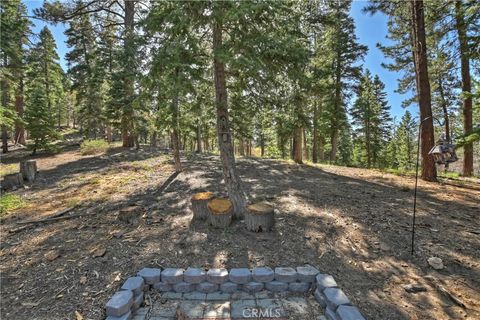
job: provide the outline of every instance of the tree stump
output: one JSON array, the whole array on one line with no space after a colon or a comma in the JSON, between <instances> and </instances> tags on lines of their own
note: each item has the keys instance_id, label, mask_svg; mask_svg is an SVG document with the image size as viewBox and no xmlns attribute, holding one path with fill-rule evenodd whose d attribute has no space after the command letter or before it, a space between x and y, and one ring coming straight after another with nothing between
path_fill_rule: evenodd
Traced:
<instances>
[{"instance_id":1,"label":"tree stump","mask_svg":"<svg viewBox=\"0 0 480 320\"><path fill-rule=\"evenodd\" d=\"M7 190L11 189L15 189L20 187L23 186L23 177L21 173L13 173L15 174L11 174L5 175L1 184L1 189Z\"/></svg>"},{"instance_id":2,"label":"tree stump","mask_svg":"<svg viewBox=\"0 0 480 320\"><path fill-rule=\"evenodd\" d=\"M274 224L274 207L264 202L259 203L253 204L247 206L247 211L245 215L245 223L248 230L255 232L270 231Z\"/></svg>"},{"instance_id":3,"label":"tree stump","mask_svg":"<svg viewBox=\"0 0 480 320\"><path fill-rule=\"evenodd\" d=\"M209 224L215 227L220 228L224 228L228 226L231 222L232 218L233 206L230 200L226 199L217 198L212 200L208 202L208 220Z\"/></svg>"},{"instance_id":4,"label":"tree stump","mask_svg":"<svg viewBox=\"0 0 480 320\"><path fill-rule=\"evenodd\" d=\"M212 192L200 192L192 196L191 200L193 215L193 219L196 220L203 220L207 219L208 215L208 208L207 206L209 201L213 199L213 197L214 197Z\"/></svg>"},{"instance_id":5,"label":"tree stump","mask_svg":"<svg viewBox=\"0 0 480 320\"><path fill-rule=\"evenodd\" d=\"M20 164L20 172L22 175L24 180L29 181L27 182L32 182L35 180L37 173L37 165L35 160L28 160L26 161L21 161Z\"/></svg>"},{"instance_id":6,"label":"tree stump","mask_svg":"<svg viewBox=\"0 0 480 320\"><path fill-rule=\"evenodd\" d=\"M117 215L117 220L130 224L134 224L137 223L143 213L143 208L139 206L133 205L128 207L120 209L118 216Z\"/></svg>"}]
</instances>

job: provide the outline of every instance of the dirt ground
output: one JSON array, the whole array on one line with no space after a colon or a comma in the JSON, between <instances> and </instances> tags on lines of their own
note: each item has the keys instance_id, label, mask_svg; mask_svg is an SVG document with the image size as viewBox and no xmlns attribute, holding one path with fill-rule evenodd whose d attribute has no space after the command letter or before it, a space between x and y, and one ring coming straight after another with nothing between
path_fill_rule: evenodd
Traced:
<instances>
[{"instance_id":1,"label":"dirt ground","mask_svg":"<svg viewBox=\"0 0 480 320\"><path fill-rule=\"evenodd\" d=\"M194 192L209 190L226 196L218 156L197 155L184 158L184 172L174 176L170 156L152 150L130 151L117 148L97 156L82 156L74 147L55 156L37 158L40 175L33 186L13 192L26 198L28 205L2 219L0 260L1 282L1 319L75 319L76 310L86 319L101 319L105 317L104 304L127 278L143 267L188 267L293 266L309 263L334 276L341 287L368 319L480 319L480 193L478 189L423 182L419 183L416 244L416 254L412 257L410 253L412 204L414 180L377 171L321 165L297 165L284 161L249 158L239 159L237 166L251 201L264 200L272 202L278 210L274 232L257 234L246 231L242 222L236 222L225 230L214 229L201 222L191 223L192 214L189 207L189 199ZM117 221L119 209L137 205L138 218L130 223ZM74 208L55 221L24 224L18 222L54 216L66 208ZM427 259L433 256L441 258L446 268L437 271L428 265ZM425 286L426 292L408 293L403 287L410 284ZM20 152L1 159L6 163L19 162ZM465 305L460 306L445 294L442 288Z\"/></svg>"}]
</instances>

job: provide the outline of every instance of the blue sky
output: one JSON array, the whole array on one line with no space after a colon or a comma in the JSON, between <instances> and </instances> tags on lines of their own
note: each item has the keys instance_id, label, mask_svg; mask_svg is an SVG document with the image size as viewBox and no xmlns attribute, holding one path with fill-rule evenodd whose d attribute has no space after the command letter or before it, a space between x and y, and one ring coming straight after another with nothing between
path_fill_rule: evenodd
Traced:
<instances>
[{"instance_id":1,"label":"blue sky","mask_svg":"<svg viewBox=\"0 0 480 320\"><path fill-rule=\"evenodd\" d=\"M381 63L385 61L385 58L379 49L375 48L377 43L387 44L387 18L382 14L371 15L362 13L362 9L367 3L367 1L358 0L353 2L351 12L351 16L354 18L356 26L356 34L360 43L367 45L369 50L364 63L364 67L369 69L374 74L378 74L385 85L392 115L397 117L397 122L403 114L405 110L401 107L401 103L406 97L394 92L397 87L397 79L401 76L398 73L389 71L381 67ZM56 39L58 52L60 58L62 67L66 70L65 53L69 51L65 42L66 38L64 34L65 26L61 24L53 25L48 24L48 27ZM42 6L43 1L38 0L36 1L24 1L29 11L29 14L32 14L33 9ZM37 34L45 24L42 20L33 20L35 26L33 30ZM411 110L413 114L416 114L416 110Z\"/></svg>"}]
</instances>

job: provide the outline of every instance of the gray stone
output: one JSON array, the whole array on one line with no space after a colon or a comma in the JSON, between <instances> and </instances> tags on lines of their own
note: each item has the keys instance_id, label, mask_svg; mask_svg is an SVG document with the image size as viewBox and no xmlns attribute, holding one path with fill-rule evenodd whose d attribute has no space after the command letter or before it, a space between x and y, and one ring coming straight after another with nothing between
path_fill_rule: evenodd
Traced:
<instances>
[{"instance_id":1,"label":"gray stone","mask_svg":"<svg viewBox=\"0 0 480 320\"><path fill-rule=\"evenodd\" d=\"M348 298L341 289L337 288L328 288L323 291L327 304L327 306L331 309L335 311L339 305L347 304L351 304Z\"/></svg>"},{"instance_id":2,"label":"gray stone","mask_svg":"<svg viewBox=\"0 0 480 320\"><path fill-rule=\"evenodd\" d=\"M161 297L167 299L181 299L182 297L182 293L174 292L166 292L162 293Z\"/></svg>"},{"instance_id":3,"label":"gray stone","mask_svg":"<svg viewBox=\"0 0 480 320\"><path fill-rule=\"evenodd\" d=\"M107 316L113 316L118 317L123 315L129 311L133 303L133 295L132 291L122 290L124 291L119 291L115 293L111 299L107 302L106 307L106 312Z\"/></svg>"},{"instance_id":4,"label":"gray stone","mask_svg":"<svg viewBox=\"0 0 480 320\"><path fill-rule=\"evenodd\" d=\"M239 285L235 284L237 283L230 282L226 282L220 285L220 290L225 293L233 293L237 291L239 289Z\"/></svg>"},{"instance_id":5,"label":"gray stone","mask_svg":"<svg viewBox=\"0 0 480 320\"><path fill-rule=\"evenodd\" d=\"M209 301L225 301L230 299L231 295L228 293L216 292L212 292L214 293L208 293L206 296L206 300Z\"/></svg>"},{"instance_id":6,"label":"gray stone","mask_svg":"<svg viewBox=\"0 0 480 320\"><path fill-rule=\"evenodd\" d=\"M264 284L259 282L249 282L249 283L242 285L242 289L246 292L250 293L254 293L262 291L264 288Z\"/></svg>"},{"instance_id":7,"label":"gray stone","mask_svg":"<svg viewBox=\"0 0 480 320\"><path fill-rule=\"evenodd\" d=\"M150 316L148 320L176 320L176 318L172 317L166 317L156 316L152 316L151 318ZM136 320L135 318L134 320Z\"/></svg>"},{"instance_id":8,"label":"gray stone","mask_svg":"<svg viewBox=\"0 0 480 320\"><path fill-rule=\"evenodd\" d=\"M269 282L265 283L265 288L270 291L273 292L279 292L286 291L288 288L288 283L274 280L274 281Z\"/></svg>"},{"instance_id":9,"label":"gray stone","mask_svg":"<svg viewBox=\"0 0 480 320\"><path fill-rule=\"evenodd\" d=\"M319 303L321 307L325 309L327 306L326 300L323 294L320 290L321 289L317 288L314 293L315 298L318 303Z\"/></svg>"},{"instance_id":10,"label":"gray stone","mask_svg":"<svg viewBox=\"0 0 480 320\"><path fill-rule=\"evenodd\" d=\"M278 318L282 317L282 318L287 316L286 312L283 307L281 301L276 299L261 299L257 300L257 306L259 315L263 315L270 318Z\"/></svg>"},{"instance_id":11,"label":"gray stone","mask_svg":"<svg viewBox=\"0 0 480 320\"><path fill-rule=\"evenodd\" d=\"M231 298L233 300L248 300L255 299L255 296L256 295L241 291L236 291L238 292L232 293Z\"/></svg>"},{"instance_id":12,"label":"gray stone","mask_svg":"<svg viewBox=\"0 0 480 320\"><path fill-rule=\"evenodd\" d=\"M217 284L221 284L227 281L229 277L229 274L227 270L223 268L212 268L214 269L210 269L207 273L207 280L212 283Z\"/></svg>"},{"instance_id":13,"label":"gray stone","mask_svg":"<svg viewBox=\"0 0 480 320\"><path fill-rule=\"evenodd\" d=\"M133 320L145 320L147 316L146 314L142 314L142 315L135 314L132 319ZM151 317L150 319L152 319Z\"/></svg>"},{"instance_id":14,"label":"gray stone","mask_svg":"<svg viewBox=\"0 0 480 320\"><path fill-rule=\"evenodd\" d=\"M297 279L297 274L296 270L290 267L277 267L276 266L274 274L275 280L283 282L288 282L286 283L295 282Z\"/></svg>"},{"instance_id":15,"label":"gray stone","mask_svg":"<svg viewBox=\"0 0 480 320\"><path fill-rule=\"evenodd\" d=\"M160 282L160 278L161 270L157 268L143 268L136 274L139 276L143 278L146 284L152 284L152 285L158 282Z\"/></svg>"},{"instance_id":16,"label":"gray stone","mask_svg":"<svg viewBox=\"0 0 480 320\"><path fill-rule=\"evenodd\" d=\"M233 268L230 270L229 277L230 281L237 284L245 284L251 281L252 277L251 271L247 268Z\"/></svg>"},{"instance_id":17,"label":"gray stone","mask_svg":"<svg viewBox=\"0 0 480 320\"><path fill-rule=\"evenodd\" d=\"M303 282L293 282L289 284L288 289L289 291L296 292L302 292L304 293L309 291L311 287L312 284L311 283Z\"/></svg>"},{"instance_id":18,"label":"gray stone","mask_svg":"<svg viewBox=\"0 0 480 320\"><path fill-rule=\"evenodd\" d=\"M230 319L230 308L231 310L230 302L226 301L227 302L219 303L211 303L207 304L204 311L204 316L203 314L204 319Z\"/></svg>"},{"instance_id":19,"label":"gray stone","mask_svg":"<svg viewBox=\"0 0 480 320\"><path fill-rule=\"evenodd\" d=\"M254 294L255 298L258 299L266 299L273 298L274 294L272 292L268 291L262 291Z\"/></svg>"},{"instance_id":20,"label":"gray stone","mask_svg":"<svg viewBox=\"0 0 480 320\"><path fill-rule=\"evenodd\" d=\"M164 282L159 282L155 284L154 283L153 288L156 290L160 292L165 292L172 291L172 285L168 284Z\"/></svg>"},{"instance_id":21,"label":"gray stone","mask_svg":"<svg viewBox=\"0 0 480 320\"><path fill-rule=\"evenodd\" d=\"M121 289L125 290L129 290L133 291L134 295L136 295L140 294L143 290L144 284L144 279L141 277L137 276L135 277L131 277L126 280L122 286Z\"/></svg>"},{"instance_id":22,"label":"gray stone","mask_svg":"<svg viewBox=\"0 0 480 320\"><path fill-rule=\"evenodd\" d=\"M144 301L144 294L142 291L141 293L135 296L134 297L132 308L132 310L136 310L140 308Z\"/></svg>"},{"instance_id":23,"label":"gray stone","mask_svg":"<svg viewBox=\"0 0 480 320\"><path fill-rule=\"evenodd\" d=\"M202 282L206 280L206 274L205 270L198 268L190 268L190 267L183 273L184 281L187 282L197 284Z\"/></svg>"},{"instance_id":24,"label":"gray stone","mask_svg":"<svg viewBox=\"0 0 480 320\"><path fill-rule=\"evenodd\" d=\"M240 300L231 302L231 318L235 319L240 318L238 319L243 319L247 317L251 317L251 311L252 309L257 307L255 300L251 299L253 300Z\"/></svg>"},{"instance_id":25,"label":"gray stone","mask_svg":"<svg viewBox=\"0 0 480 320\"><path fill-rule=\"evenodd\" d=\"M216 284L215 284L208 282L203 282L196 285L196 290L203 293L211 293L217 291L218 291L219 286Z\"/></svg>"},{"instance_id":26,"label":"gray stone","mask_svg":"<svg viewBox=\"0 0 480 320\"><path fill-rule=\"evenodd\" d=\"M136 309L135 316L140 315L146 315L148 313L149 309L150 308L144 307L139 308L137 311Z\"/></svg>"},{"instance_id":27,"label":"gray stone","mask_svg":"<svg viewBox=\"0 0 480 320\"><path fill-rule=\"evenodd\" d=\"M189 300L202 300L202 301L206 299L206 293L198 292L199 291L195 291L193 292L185 293L183 296L184 299Z\"/></svg>"},{"instance_id":28,"label":"gray stone","mask_svg":"<svg viewBox=\"0 0 480 320\"><path fill-rule=\"evenodd\" d=\"M327 318L323 315L319 315L321 316L318 316L317 320L327 320Z\"/></svg>"},{"instance_id":29,"label":"gray stone","mask_svg":"<svg viewBox=\"0 0 480 320\"><path fill-rule=\"evenodd\" d=\"M172 287L175 292L182 293L186 293L191 292L195 290L195 284L184 282L183 281L173 285Z\"/></svg>"},{"instance_id":30,"label":"gray stone","mask_svg":"<svg viewBox=\"0 0 480 320\"><path fill-rule=\"evenodd\" d=\"M161 281L169 284L175 284L183 281L183 275L184 269L178 268L165 268L161 273Z\"/></svg>"},{"instance_id":31,"label":"gray stone","mask_svg":"<svg viewBox=\"0 0 480 320\"><path fill-rule=\"evenodd\" d=\"M320 273L319 270L312 266L308 265L307 266L297 267L297 271L298 279L301 282L307 282L314 283L315 281L315 277Z\"/></svg>"},{"instance_id":32,"label":"gray stone","mask_svg":"<svg viewBox=\"0 0 480 320\"><path fill-rule=\"evenodd\" d=\"M132 318L132 313L133 312L129 311L128 312L120 316L113 316L111 315L107 316L106 320L131 320Z\"/></svg>"},{"instance_id":33,"label":"gray stone","mask_svg":"<svg viewBox=\"0 0 480 320\"><path fill-rule=\"evenodd\" d=\"M269 282L273 280L274 280L274 272L271 268L265 267L260 267L258 268L254 268L252 272L252 276L255 282Z\"/></svg>"},{"instance_id":34,"label":"gray stone","mask_svg":"<svg viewBox=\"0 0 480 320\"><path fill-rule=\"evenodd\" d=\"M203 318L204 312L206 305L204 302L194 301L183 301L183 302L179 304L177 311L177 317L180 319L192 319ZM180 317L179 316L179 315L184 316L184 318Z\"/></svg>"},{"instance_id":35,"label":"gray stone","mask_svg":"<svg viewBox=\"0 0 480 320\"><path fill-rule=\"evenodd\" d=\"M327 274L318 274L316 277L317 288L318 286L322 292L325 288L332 288L337 287L337 283L336 282L332 276Z\"/></svg>"},{"instance_id":36,"label":"gray stone","mask_svg":"<svg viewBox=\"0 0 480 320\"><path fill-rule=\"evenodd\" d=\"M365 319L360 312L356 307L344 305L340 305L337 310L336 313L338 320L365 320Z\"/></svg>"},{"instance_id":37,"label":"gray stone","mask_svg":"<svg viewBox=\"0 0 480 320\"><path fill-rule=\"evenodd\" d=\"M338 320L336 316L335 312L328 307L325 310L325 316L327 320Z\"/></svg>"}]
</instances>

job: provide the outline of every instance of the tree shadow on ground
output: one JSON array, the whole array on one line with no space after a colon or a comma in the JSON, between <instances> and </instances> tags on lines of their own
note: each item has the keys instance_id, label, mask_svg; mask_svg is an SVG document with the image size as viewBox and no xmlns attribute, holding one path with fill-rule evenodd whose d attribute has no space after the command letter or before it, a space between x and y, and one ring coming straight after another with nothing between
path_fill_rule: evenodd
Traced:
<instances>
[{"instance_id":1,"label":"tree shadow on ground","mask_svg":"<svg viewBox=\"0 0 480 320\"><path fill-rule=\"evenodd\" d=\"M29 258L20 268L21 277L17 277L19 266L3 257L2 272L7 278L2 289L2 295L23 283L31 289L21 297L27 299L41 295L45 287L37 283L32 275L45 275L43 282L54 283L57 276L54 271L63 268L72 284L68 300L46 299L34 309L41 315L50 312L64 314L78 309L92 318L103 318L103 304L120 285L115 279L119 273L123 280L145 266L178 267L213 267L296 266L308 263L316 266L323 272L333 274L340 286L369 319L425 319L458 317L461 311L436 292L422 277L430 272L426 260L435 248L443 247L442 252L436 252L446 263L447 269L432 274L439 278L449 275L467 283L478 296L480 274L478 269L454 263L460 253L473 262L479 262L479 240L473 235L459 230L469 217L476 217L474 197L469 201L462 203L441 200L426 188L419 193L417 256L411 257L409 251L412 193L387 179L367 181L325 171L320 168L261 159L239 159L237 166L251 201L266 199L273 202L278 211L273 232L256 234L245 230L243 222L237 221L225 230L215 229L202 222L192 223L189 202L192 193L208 190L226 196L221 168L216 156L197 156L186 163L185 170L159 192L161 187L134 193L125 201L110 201L103 206L108 209L96 216L59 222L43 226L38 230L23 236L23 243L13 255ZM125 225L116 220L117 209L133 203L147 209L137 224ZM43 256L46 251L35 251L35 246L60 249L64 257L45 264ZM411 282L425 284L429 289L428 293L406 294L402 286ZM104 257L92 258L88 251L100 243L108 249ZM78 285L78 277L83 274L88 275L87 285ZM13 298L7 298L7 303L2 305L2 312L10 311L8 305ZM15 316L28 315L28 310L16 310ZM447 238L457 239L454 244L442 240ZM478 227L478 220L473 220L473 228ZM81 292L96 292L85 296Z\"/></svg>"}]
</instances>

